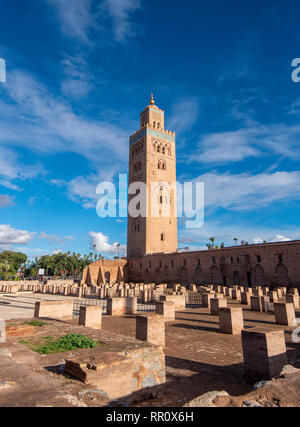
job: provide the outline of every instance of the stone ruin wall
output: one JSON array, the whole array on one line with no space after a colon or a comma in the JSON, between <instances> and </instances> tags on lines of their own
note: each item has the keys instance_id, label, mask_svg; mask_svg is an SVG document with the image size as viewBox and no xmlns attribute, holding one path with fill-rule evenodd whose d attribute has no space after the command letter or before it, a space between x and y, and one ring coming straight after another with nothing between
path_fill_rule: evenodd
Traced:
<instances>
[{"instance_id":1,"label":"stone ruin wall","mask_svg":"<svg viewBox=\"0 0 300 427\"><path fill-rule=\"evenodd\" d=\"M300 287L300 242L285 242L271 244L226 248L218 250L173 253L167 254L155 254L129 260L129 281L134 282L153 283L166 283L170 284L179 283L186 285L194 283L199 285L216 284L254 286L283 286Z\"/></svg>"}]
</instances>

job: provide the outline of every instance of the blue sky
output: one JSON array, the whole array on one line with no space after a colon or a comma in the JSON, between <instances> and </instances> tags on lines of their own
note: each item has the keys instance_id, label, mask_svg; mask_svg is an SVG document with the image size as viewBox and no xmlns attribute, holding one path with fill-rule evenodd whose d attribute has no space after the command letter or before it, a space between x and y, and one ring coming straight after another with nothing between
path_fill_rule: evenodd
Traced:
<instances>
[{"instance_id":1,"label":"blue sky","mask_svg":"<svg viewBox=\"0 0 300 427\"><path fill-rule=\"evenodd\" d=\"M296 84L291 80L292 60L300 56L299 2L265 1L190 1L185 4L178 0L30 0L12 0L2 5L0 17L0 55L7 63L7 82L0 85L0 247L24 251L31 257L62 250L88 253L94 240L99 252L108 257L116 255L115 243L120 242L124 256L126 241L126 220L100 219L96 213L96 186L101 180L115 180L118 174L127 172L129 135L138 129L140 111L147 105L150 93L154 93L157 106L165 110L166 127L177 132L178 181L197 180L206 182L205 225L202 229L186 230L180 221L179 230L180 246L188 246L192 249L204 248L210 236L215 236L217 241L232 245L234 237L251 242L257 242L300 238L300 173L299 169L300 153L300 83Z\"/></svg>"}]
</instances>

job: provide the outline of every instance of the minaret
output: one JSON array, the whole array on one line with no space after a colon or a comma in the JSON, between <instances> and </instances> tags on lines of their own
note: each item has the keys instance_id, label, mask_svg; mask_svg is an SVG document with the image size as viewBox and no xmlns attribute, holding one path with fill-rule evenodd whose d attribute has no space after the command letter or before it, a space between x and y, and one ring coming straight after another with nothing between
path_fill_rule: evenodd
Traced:
<instances>
[{"instance_id":1,"label":"minaret","mask_svg":"<svg viewBox=\"0 0 300 427\"><path fill-rule=\"evenodd\" d=\"M140 129L130 137L129 170L129 184L141 182L147 185L147 215L134 218L128 215L128 229L127 254L128 258L138 257L153 253L170 252L176 252L178 247L177 238L176 189L176 158L175 133L164 129L164 112L155 105L153 95L151 95L150 104L140 113ZM157 201L157 215L153 215L151 200L153 196L152 186L156 187L155 197ZM170 209L170 215L166 216L166 203ZM128 197L129 203L137 194ZM168 187L174 188L168 192Z\"/></svg>"}]
</instances>

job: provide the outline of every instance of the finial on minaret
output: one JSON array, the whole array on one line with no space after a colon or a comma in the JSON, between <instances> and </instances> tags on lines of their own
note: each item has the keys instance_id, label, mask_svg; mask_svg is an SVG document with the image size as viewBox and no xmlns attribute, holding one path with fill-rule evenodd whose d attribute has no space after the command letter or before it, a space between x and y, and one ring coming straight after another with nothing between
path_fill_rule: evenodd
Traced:
<instances>
[{"instance_id":1,"label":"finial on minaret","mask_svg":"<svg viewBox=\"0 0 300 427\"><path fill-rule=\"evenodd\" d=\"M153 94L151 94L150 106L151 105L155 105Z\"/></svg>"}]
</instances>

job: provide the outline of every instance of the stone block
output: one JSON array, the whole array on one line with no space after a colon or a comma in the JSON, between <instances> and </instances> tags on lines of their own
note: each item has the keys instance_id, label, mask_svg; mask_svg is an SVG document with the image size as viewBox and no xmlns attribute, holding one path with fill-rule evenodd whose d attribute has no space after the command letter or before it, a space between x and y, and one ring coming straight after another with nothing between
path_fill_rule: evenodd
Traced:
<instances>
[{"instance_id":1,"label":"stone block","mask_svg":"<svg viewBox=\"0 0 300 427\"><path fill-rule=\"evenodd\" d=\"M175 321L175 303L170 301L159 301L157 302L156 303L156 314L164 316L165 321L168 322Z\"/></svg>"},{"instance_id":2,"label":"stone block","mask_svg":"<svg viewBox=\"0 0 300 427\"><path fill-rule=\"evenodd\" d=\"M277 291L271 291L266 294L270 297L270 301L271 303L278 302L278 295Z\"/></svg>"},{"instance_id":3,"label":"stone block","mask_svg":"<svg viewBox=\"0 0 300 427\"><path fill-rule=\"evenodd\" d=\"M162 316L152 313L141 315L142 316L137 316L136 321L136 339L143 341L146 341L153 344L164 347L165 345L165 320L164 316Z\"/></svg>"},{"instance_id":4,"label":"stone block","mask_svg":"<svg viewBox=\"0 0 300 427\"><path fill-rule=\"evenodd\" d=\"M219 313L220 330L222 333L234 335L240 335L242 330L244 327L243 312L242 308L236 307L230 307L225 308L220 308Z\"/></svg>"},{"instance_id":5,"label":"stone block","mask_svg":"<svg viewBox=\"0 0 300 427\"><path fill-rule=\"evenodd\" d=\"M175 306L175 310L177 311L181 310L185 310L186 306L186 299L185 295L169 295L165 296L161 296L160 299L162 301L167 301L174 302Z\"/></svg>"},{"instance_id":6,"label":"stone block","mask_svg":"<svg viewBox=\"0 0 300 427\"><path fill-rule=\"evenodd\" d=\"M226 308L227 306L227 300L224 298L214 298L210 300L211 311L211 315L216 316L218 316L220 308Z\"/></svg>"},{"instance_id":7,"label":"stone block","mask_svg":"<svg viewBox=\"0 0 300 427\"><path fill-rule=\"evenodd\" d=\"M235 288L232 292L232 298L233 300L237 300L237 301L241 300L241 291L236 289Z\"/></svg>"},{"instance_id":8,"label":"stone block","mask_svg":"<svg viewBox=\"0 0 300 427\"><path fill-rule=\"evenodd\" d=\"M116 399L130 395L133 391L133 361L128 358L111 352L102 353L101 356L95 357L92 361L88 363L84 361L83 356L77 360L70 359L66 361L65 371L87 385L95 387L102 391L111 399Z\"/></svg>"},{"instance_id":9,"label":"stone block","mask_svg":"<svg viewBox=\"0 0 300 427\"><path fill-rule=\"evenodd\" d=\"M102 327L102 306L82 306L80 307L79 320L79 325L81 325L88 328L97 329L101 329Z\"/></svg>"},{"instance_id":10,"label":"stone block","mask_svg":"<svg viewBox=\"0 0 300 427\"><path fill-rule=\"evenodd\" d=\"M270 310L270 298L265 296L251 296L250 299L251 305L251 309L252 311L263 312L269 312Z\"/></svg>"},{"instance_id":11,"label":"stone block","mask_svg":"<svg viewBox=\"0 0 300 427\"><path fill-rule=\"evenodd\" d=\"M112 316L123 316L127 314L127 303L126 298L109 298L107 301L107 315Z\"/></svg>"},{"instance_id":12,"label":"stone block","mask_svg":"<svg viewBox=\"0 0 300 427\"><path fill-rule=\"evenodd\" d=\"M248 305L250 305L250 301L251 295L249 292L242 292L241 295L241 304Z\"/></svg>"},{"instance_id":13,"label":"stone block","mask_svg":"<svg viewBox=\"0 0 300 427\"><path fill-rule=\"evenodd\" d=\"M298 310L300 308L299 305L299 295L296 294L292 295L294 294L290 294L286 295L286 302L288 303L292 303L294 304L294 308Z\"/></svg>"},{"instance_id":14,"label":"stone block","mask_svg":"<svg viewBox=\"0 0 300 427\"><path fill-rule=\"evenodd\" d=\"M55 301L41 301L35 303L35 312L34 317L39 318L48 318L60 320L67 319L71 319L73 315L73 306L74 304L73 300L59 300Z\"/></svg>"},{"instance_id":15,"label":"stone block","mask_svg":"<svg viewBox=\"0 0 300 427\"><path fill-rule=\"evenodd\" d=\"M286 347L284 333L282 330L276 331L273 330L267 331L261 328L253 328L242 331L242 342L244 359L245 375L247 381L255 382L279 377L283 368L287 363Z\"/></svg>"},{"instance_id":16,"label":"stone block","mask_svg":"<svg viewBox=\"0 0 300 427\"><path fill-rule=\"evenodd\" d=\"M296 318L294 304L292 303L274 303L274 307L275 321L278 324L280 324L288 326L293 326Z\"/></svg>"},{"instance_id":17,"label":"stone block","mask_svg":"<svg viewBox=\"0 0 300 427\"><path fill-rule=\"evenodd\" d=\"M210 308L211 305L210 300L214 298L214 294L212 293L204 293L202 296L203 307L208 308Z\"/></svg>"}]
</instances>

